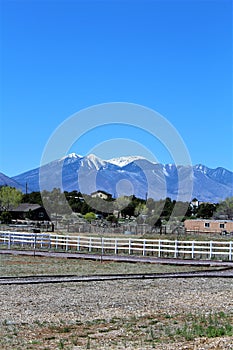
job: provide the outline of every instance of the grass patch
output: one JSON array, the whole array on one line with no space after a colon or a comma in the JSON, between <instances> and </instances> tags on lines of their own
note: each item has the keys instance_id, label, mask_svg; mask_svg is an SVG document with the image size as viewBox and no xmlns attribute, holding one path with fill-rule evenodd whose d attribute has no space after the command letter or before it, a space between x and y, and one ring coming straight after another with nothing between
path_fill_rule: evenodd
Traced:
<instances>
[{"instance_id":1,"label":"grass patch","mask_svg":"<svg viewBox=\"0 0 233 350\"><path fill-rule=\"evenodd\" d=\"M3 324L0 330L0 348L6 349L5 344L9 348L16 349L24 345L24 349L31 349L31 347L40 349L42 343L45 348L70 349L74 346L79 346L83 349L100 349L103 344L107 347L113 349L114 344L133 348L149 346L153 348L158 344L172 343L176 341L191 341L197 338L212 338L226 336L230 337L233 336L233 315L221 311L217 313L201 314L177 314L169 315L165 313L138 317L133 316L130 318L119 317L108 320L98 318L88 322L74 322L70 323L58 321L58 323L47 323L39 324L36 322L33 324L18 325L17 332L17 337L14 335L15 329L7 324Z\"/></svg>"},{"instance_id":2,"label":"grass patch","mask_svg":"<svg viewBox=\"0 0 233 350\"><path fill-rule=\"evenodd\" d=\"M223 312L218 313L206 315L197 316L193 316L192 322L186 323L180 328L180 327L175 331L175 335L181 336L187 340L191 340L202 337L213 338L223 336L233 336L233 328L232 321L229 316L228 316Z\"/></svg>"}]
</instances>

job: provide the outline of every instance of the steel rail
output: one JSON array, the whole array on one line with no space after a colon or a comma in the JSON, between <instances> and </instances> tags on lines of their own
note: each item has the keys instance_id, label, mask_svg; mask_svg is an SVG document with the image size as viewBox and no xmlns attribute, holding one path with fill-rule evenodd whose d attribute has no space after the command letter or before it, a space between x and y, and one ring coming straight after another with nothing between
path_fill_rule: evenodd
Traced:
<instances>
[{"instance_id":1,"label":"steel rail","mask_svg":"<svg viewBox=\"0 0 233 350\"><path fill-rule=\"evenodd\" d=\"M40 275L30 276L12 277L8 276L0 277L0 285L12 285L35 284L55 283L80 282L107 281L139 279L140 280L144 279L173 278L233 278L233 269L229 268L218 270L212 270L185 272L161 273L120 274L87 275L80 276L74 275Z\"/></svg>"}]
</instances>

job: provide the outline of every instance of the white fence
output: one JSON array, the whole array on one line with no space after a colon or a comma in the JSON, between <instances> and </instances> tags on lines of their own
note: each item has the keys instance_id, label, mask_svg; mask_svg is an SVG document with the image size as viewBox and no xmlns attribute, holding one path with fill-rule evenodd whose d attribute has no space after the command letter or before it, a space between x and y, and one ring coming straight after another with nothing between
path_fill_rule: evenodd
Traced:
<instances>
[{"instance_id":1,"label":"white fence","mask_svg":"<svg viewBox=\"0 0 233 350\"><path fill-rule=\"evenodd\" d=\"M156 257L184 258L197 259L212 259L233 260L233 241L189 241L167 240L144 239L130 238L132 237L122 238L96 237L60 235L44 233L37 233L0 231L0 247L5 245L9 249L14 249L18 247L31 249L60 250L105 254L123 254L148 256L152 255Z\"/></svg>"}]
</instances>

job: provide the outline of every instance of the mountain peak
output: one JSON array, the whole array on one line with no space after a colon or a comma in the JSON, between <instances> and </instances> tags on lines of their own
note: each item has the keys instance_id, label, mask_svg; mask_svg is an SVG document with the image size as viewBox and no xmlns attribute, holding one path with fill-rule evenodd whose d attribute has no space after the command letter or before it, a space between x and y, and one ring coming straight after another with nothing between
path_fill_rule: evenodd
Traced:
<instances>
[{"instance_id":1,"label":"mountain peak","mask_svg":"<svg viewBox=\"0 0 233 350\"><path fill-rule=\"evenodd\" d=\"M137 160L146 160L146 158L141 156L120 156L122 157L114 158L107 160L107 162L118 166L121 167L123 167Z\"/></svg>"},{"instance_id":2,"label":"mountain peak","mask_svg":"<svg viewBox=\"0 0 233 350\"><path fill-rule=\"evenodd\" d=\"M100 160L100 158L99 158L94 154L90 154L86 156L87 159L92 160Z\"/></svg>"},{"instance_id":3,"label":"mountain peak","mask_svg":"<svg viewBox=\"0 0 233 350\"><path fill-rule=\"evenodd\" d=\"M206 174L208 170L209 169L205 166L201 164L198 164L194 166L194 169L198 171L200 171Z\"/></svg>"},{"instance_id":4,"label":"mountain peak","mask_svg":"<svg viewBox=\"0 0 233 350\"><path fill-rule=\"evenodd\" d=\"M93 189L100 188L111 194L116 194L121 187L126 183L130 185L135 196L139 198L145 198L145 194L150 190L149 197L156 199L161 199L167 197L173 199L177 199L178 191L179 190L185 201L187 201L187 194L190 187L190 181L193 182L191 198L196 197L199 201L213 202L215 203L233 195L233 173L223 168L212 169L202 164L197 164L190 169L186 166L171 164L164 165L152 162L141 156L124 156L107 160L103 160L95 155L91 154L84 156L80 156L75 153L72 153L63 158L62 169L62 190L70 191L75 190L79 191L81 190L86 194L93 192ZM42 188L39 179L40 168L38 168L19 175L12 178L19 184L23 184L27 183L31 191L45 190L50 190L61 185L57 180L59 171L61 171L59 160L51 162L48 166L44 168L44 180ZM9 184L10 179L6 179L2 178L2 184ZM85 183L85 191L79 187L81 183ZM192 179L190 179L190 171L193 170ZM178 185L182 182L182 186Z\"/></svg>"},{"instance_id":5,"label":"mountain peak","mask_svg":"<svg viewBox=\"0 0 233 350\"><path fill-rule=\"evenodd\" d=\"M71 153L67 155L66 155L59 160L69 159L73 159L82 158L83 156L77 154L73 152L74 153Z\"/></svg>"}]
</instances>

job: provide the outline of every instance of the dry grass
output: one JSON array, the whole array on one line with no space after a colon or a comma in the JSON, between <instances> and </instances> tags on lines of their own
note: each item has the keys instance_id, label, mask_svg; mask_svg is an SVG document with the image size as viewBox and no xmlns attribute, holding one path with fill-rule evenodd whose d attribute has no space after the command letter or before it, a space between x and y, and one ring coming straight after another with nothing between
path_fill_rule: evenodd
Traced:
<instances>
[{"instance_id":1,"label":"dry grass","mask_svg":"<svg viewBox=\"0 0 233 350\"><path fill-rule=\"evenodd\" d=\"M0 276L15 276L38 275L75 275L106 274L144 273L154 273L179 272L201 270L207 270L212 268L199 266L185 266L141 263L132 263L102 262L89 260L77 259L53 258L35 256L35 257L19 255L16 256L5 254L0 256Z\"/></svg>"}]
</instances>

